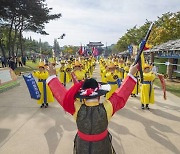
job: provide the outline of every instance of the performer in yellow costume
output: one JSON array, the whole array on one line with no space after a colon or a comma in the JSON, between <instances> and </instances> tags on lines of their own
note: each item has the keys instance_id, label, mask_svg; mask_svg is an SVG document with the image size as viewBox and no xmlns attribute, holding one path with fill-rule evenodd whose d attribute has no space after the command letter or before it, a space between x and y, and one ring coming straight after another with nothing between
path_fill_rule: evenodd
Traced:
<instances>
[{"instance_id":1,"label":"performer in yellow costume","mask_svg":"<svg viewBox=\"0 0 180 154\"><path fill-rule=\"evenodd\" d=\"M137 96L139 92L140 94L140 86L139 73L137 72L134 76L137 80L136 84L132 92L131 97L136 97L136 94Z\"/></svg>"},{"instance_id":2,"label":"performer in yellow costume","mask_svg":"<svg viewBox=\"0 0 180 154\"><path fill-rule=\"evenodd\" d=\"M90 62L89 64L88 59L85 59L84 62L84 70L86 73L85 74L86 78L90 78L91 74L90 73Z\"/></svg>"},{"instance_id":3,"label":"performer in yellow costume","mask_svg":"<svg viewBox=\"0 0 180 154\"><path fill-rule=\"evenodd\" d=\"M56 72L56 75L58 75L59 69L56 68L56 63L57 65L56 61L51 59L49 62L52 64L53 68L55 68Z\"/></svg>"},{"instance_id":4,"label":"performer in yellow costume","mask_svg":"<svg viewBox=\"0 0 180 154\"><path fill-rule=\"evenodd\" d=\"M66 83L69 83L71 81L71 77L72 65L72 61L70 59L66 62L68 62L66 66L65 73L66 71Z\"/></svg>"},{"instance_id":5,"label":"performer in yellow costume","mask_svg":"<svg viewBox=\"0 0 180 154\"><path fill-rule=\"evenodd\" d=\"M107 82L106 75L109 69L107 64L106 66L105 64L104 70L103 68L101 78L102 82L106 83Z\"/></svg>"},{"instance_id":6,"label":"performer in yellow costume","mask_svg":"<svg viewBox=\"0 0 180 154\"><path fill-rule=\"evenodd\" d=\"M141 99L142 107L140 108L144 109L146 104L146 108L149 109L149 104L154 104L154 95L153 82L155 78L155 74L151 72L150 66L147 64L145 64L143 74L143 81L141 89Z\"/></svg>"},{"instance_id":7,"label":"performer in yellow costume","mask_svg":"<svg viewBox=\"0 0 180 154\"><path fill-rule=\"evenodd\" d=\"M39 104L41 104L41 109L44 106L46 108L48 107L48 103L53 102L54 102L54 99L51 91L49 87L46 83L46 80L49 76L48 72L45 69L44 63L42 62L40 62L39 65L39 71L35 71L33 72L33 76L37 78L38 79L38 83L37 83L39 90L41 94L41 96L39 100L36 102Z\"/></svg>"},{"instance_id":8,"label":"performer in yellow costume","mask_svg":"<svg viewBox=\"0 0 180 154\"><path fill-rule=\"evenodd\" d=\"M126 78L128 73L129 73L130 64L131 64L129 60L128 62L127 60L126 65L124 68L124 80Z\"/></svg>"},{"instance_id":9,"label":"performer in yellow costume","mask_svg":"<svg viewBox=\"0 0 180 154\"><path fill-rule=\"evenodd\" d=\"M61 83L63 83L64 86L66 86L67 78L66 69L65 62L63 59L61 62L61 66L59 72L60 72L59 79Z\"/></svg>"},{"instance_id":10,"label":"performer in yellow costume","mask_svg":"<svg viewBox=\"0 0 180 154\"><path fill-rule=\"evenodd\" d=\"M78 81L84 80L85 78L85 72L81 67L81 65L79 61L75 61L75 63L73 71Z\"/></svg>"},{"instance_id":11,"label":"performer in yellow costume","mask_svg":"<svg viewBox=\"0 0 180 154\"><path fill-rule=\"evenodd\" d=\"M125 68L124 64L124 60L121 58L120 60L119 58L119 62L120 76L121 81L124 77L124 66Z\"/></svg>"},{"instance_id":12,"label":"performer in yellow costume","mask_svg":"<svg viewBox=\"0 0 180 154\"><path fill-rule=\"evenodd\" d=\"M106 99L109 99L111 96L115 91L119 86L120 88L120 83L118 74L116 72L116 66L112 63L110 63L108 69L109 70L106 74L106 77L107 83L111 85L111 89L106 95Z\"/></svg>"}]
</instances>

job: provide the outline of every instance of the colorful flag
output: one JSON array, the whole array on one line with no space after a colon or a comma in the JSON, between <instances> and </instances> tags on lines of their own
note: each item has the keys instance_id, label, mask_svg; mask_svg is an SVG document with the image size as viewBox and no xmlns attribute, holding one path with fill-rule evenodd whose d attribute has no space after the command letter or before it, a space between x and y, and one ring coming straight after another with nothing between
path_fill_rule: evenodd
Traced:
<instances>
[{"instance_id":1,"label":"colorful flag","mask_svg":"<svg viewBox=\"0 0 180 154\"><path fill-rule=\"evenodd\" d=\"M94 56L98 56L98 52L99 53L97 48L93 47L93 54Z\"/></svg>"},{"instance_id":2,"label":"colorful flag","mask_svg":"<svg viewBox=\"0 0 180 154\"><path fill-rule=\"evenodd\" d=\"M41 94L35 80L33 76L31 75L33 74L28 74L30 75L23 75L23 77L25 81L29 91L31 98L38 100L40 99L41 95Z\"/></svg>"},{"instance_id":3,"label":"colorful flag","mask_svg":"<svg viewBox=\"0 0 180 154\"><path fill-rule=\"evenodd\" d=\"M83 48L81 44L79 51L78 50L79 55L82 55L83 53Z\"/></svg>"}]
</instances>

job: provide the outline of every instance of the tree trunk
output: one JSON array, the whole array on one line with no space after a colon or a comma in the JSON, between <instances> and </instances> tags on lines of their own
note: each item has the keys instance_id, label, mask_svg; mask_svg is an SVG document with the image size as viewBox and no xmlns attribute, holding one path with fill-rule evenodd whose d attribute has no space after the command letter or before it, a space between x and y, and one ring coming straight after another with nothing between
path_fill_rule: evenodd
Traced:
<instances>
[{"instance_id":1,"label":"tree trunk","mask_svg":"<svg viewBox=\"0 0 180 154\"><path fill-rule=\"evenodd\" d=\"M23 51L22 38L22 31L20 31L19 42L20 40L20 47L21 55L23 58L24 54Z\"/></svg>"},{"instance_id":2,"label":"tree trunk","mask_svg":"<svg viewBox=\"0 0 180 154\"><path fill-rule=\"evenodd\" d=\"M11 35L13 27L14 19L14 14L11 21L11 24L9 30L8 43L8 49L9 57L11 57Z\"/></svg>"},{"instance_id":3,"label":"tree trunk","mask_svg":"<svg viewBox=\"0 0 180 154\"><path fill-rule=\"evenodd\" d=\"M22 40L22 35L23 27L23 23L24 21L22 16L21 25L20 32L19 33L21 34L19 34L20 48L21 52L21 56L24 57L23 47Z\"/></svg>"},{"instance_id":4,"label":"tree trunk","mask_svg":"<svg viewBox=\"0 0 180 154\"><path fill-rule=\"evenodd\" d=\"M18 44L16 44L16 57L18 54L19 47Z\"/></svg>"},{"instance_id":5,"label":"tree trunk","mask_svg":"<svg viewBox=\"0 0 180 154\"><path fill-rule=\"evenodd\" d=\"M2 40L0 40L0 46L2 53L3 57L5 58L6 57L5 52L3 45Z\"/></svg>"},{"instance_id":6,"label":"tree trunk","mask_svg":"<svg viewBox=\"0 0 180 154\"><path fill-rule=\"evenodd\" d=\"M14 52L15 44L17 36L18 29L17 28L18 25L16 25L15 28L15 34L13 40L12 38L12 42L11 45L12 43L11 47L12 51L11 49L12 52L12 56L14 57ZM16 54L16 56L17 56L17 55Z\"/></svg>"},{"instance_id":7,"label":"tree trunk","mask_svg":"<svg viewBox=\"0 0 180 154\"><path fill-rule=\"evenodd\" d=\"M14 54L14 50L15 42L17 35L17 29L15 29L15 34L13 40L12 38L11 47L11 51L13 58L15 55Z\"/></svg>"}]
</instances>

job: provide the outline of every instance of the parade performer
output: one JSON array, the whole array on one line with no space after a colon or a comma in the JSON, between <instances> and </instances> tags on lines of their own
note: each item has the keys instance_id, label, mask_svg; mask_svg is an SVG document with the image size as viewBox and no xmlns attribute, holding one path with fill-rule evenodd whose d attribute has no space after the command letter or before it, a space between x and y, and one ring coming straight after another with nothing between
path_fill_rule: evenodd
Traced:
<instances>
[{"instance_id":1,"label":"parade performer","mask_svg":"<svg viewBox=\"0 0 180 154\"><path fill-rule=\"evenodd\" d=\"M64 86L66 86L66 85L67 80L66 82L67 78L66 74L67 76L66 71L65 61L63 59L61 62L61 66L59 70L60 73L59 78L60 82L63 83Z\"/></svg>"},{"instance_id":2,"label":"parade performer","mask_svg":"<svg viewBox=\"0 0 180 154\"><path fill-rule=\"evenodd\" d=\"M90 64L87 58L86 60L85 58L84 62L84 66L85 76L86 78L90 78L91 74L90 73Z\"/></svg>"},{"instance_id":3,"label":"parade performer","mask_svg":"<svg viewBox=\"0 0 180 154\"><path fill-rule=\"evenodd\" d=\"M68 83L72 80L71 76L72 66L72 62L69 58L69 60L67 60L67 63L65 71L66 73L66 83Z\"/></svg>"},{"instance_id":4,"label":"parade performer","mask_svg":"<svg viewBox=\"0 0 180 154\"><path fill-rule=\"evenodd\" d=\"M109 99L111 96L115 91L119 86L120 88L121 80L119 79L119 75L117 71L116 70L116 66L112 63L110 63L108 67L108 71L105 76L106 76L106 80L109 85L110 83L111 89L106 95L106 99Z\"/></svg>"},{"instance_id":5,"label":"parade performer","mask_svg":"<svg viewBox=\"0 0 180 154\"><path fill-rule=\"evenodd\" d=\"M75 75L78 81L80 81L84 79L85 79L85 71L83 70L79 61L75 61L74 68L73 67L73 72Z\"/></svg>"},{"instance_id":6,"label":"parade performer","mask_svg":"<svg viewBox=\"0 0 180 154\"><path fill-rule=\"evenodd\" d=\"M55 71L52 66L49 66L49 74L51 75L48 79L48 84L52 91L54 96L66 112L70 113L75 118L78 130L74 142L74 154L115 154L115 151L112 145L112 139L111 135L108 130L108 125L109 121L114 114L119 110L124 107L126 103L128 98L132 91L136 83L136 79L132 76L137 72L137 65L130 67L130 72L120 88L117 89L109 99L104 101L103 103L99 103L100 100L100 96L105 95L110 88L110 85L102 85L95 80L91 78L84 81L78 83L73 86L67 91L64 87L55 76ZM76 98L84 99L82 104Z\"/></svg>"},{"instance_id":7,"label":"parade performer","mask_svg":"<svg viewBox=\"0 0 180 154\"><path fill-rule=\"evenodd\" d=\"M137 72L134 76L137 80L137 82L135 86L133 91L132 92L131 97L136 97L136 94L137 96L140 91L140 83L139 76L139 72Z\"/></svg>"},{"instance_id":8,"label":"parade performer","mask_svg":"<svg viewBox=\"0 0 180 154\"><path fill-rule=\"evenodd\" d=\"M129 72L130 64L131 64L129 60L126 62L126 66L124 68L124 80Z\"/></svg>"},{"instance_id":9,"label":"parade performer","mask_svg":"<svg viewBox=\"0 0 180 154\"><path fill-rule=\"evenodd\" d=\"M119 63L120 75L120 79L123 80L124 78L124 66L125 68L124 64L124 60L121 58L120 60L119 58Z\"/></svg>"},{"instance_id":10,"label":"parade performer","mask_svg":"<svg viewBox=\"0 0 180 154\"><path fill-rule=\"evenodd\" d=\"M107 82L106 75L109 70L108 65L104 65L106 66L102 69L101 81L105 83Z\"/></svg>"},{"instance_id":11,"label":"parade performer","mask_svg":"<svg viewBox=\"0 0 180 154\"><path fill-rule=\"evenodd\" d=\"M141 101L142 105L141 107L143 110L146 106L147 109L149 109L149 104L154 104L154 95L153 82L155 78L155 74L151 72L150 65L146 64L145 63L143 74L143 80L141 88Z\"/></svg>"},{"instance_id":12,"label":"parade performer","mask_svg":"<svg viewBox=\"0 0 180 154\"><path fill-rule=\"evenodd\" d=\"M56 63L57 64L55 60L50 60L49 62L52 64L54 69L56 69L56 74L57 76L59 71L56 67Z\"/></svg>"},{"instance_id":13,"label":"parade performer","mask_svg":"<svg viewBox=\"0 0 180 154\"><path fill-rule=\"evenodd\" d=\"M40 62L38 68L39 66L39 71L35 71L33 72L33 76L37 78L38 79L38 83L37 83L39 90L41 94L41 96L39 100L37 100L37 103L42 105L40 107L42 108L43 107L47 108L48 107L48 103L53 102L54 102L54 100L51 90L50 90L48 85L46 83L46 79L47 79L49 75L47 71L45 69L44 63L42 62Z\"/></svg>"}]
</instances>

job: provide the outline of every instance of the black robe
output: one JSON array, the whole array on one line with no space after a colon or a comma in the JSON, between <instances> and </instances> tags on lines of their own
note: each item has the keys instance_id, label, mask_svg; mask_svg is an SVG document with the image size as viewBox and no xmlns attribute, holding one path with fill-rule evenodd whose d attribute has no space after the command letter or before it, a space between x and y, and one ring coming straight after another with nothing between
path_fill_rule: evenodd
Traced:
<instances>
[{"instance_id":1,"label":"black robe","mask_svg":"<svg viewBox=\"0 0 180 154\"><path fill-rule=\"evenodd\" d=\"M77 114L77 119L76 121L78 130L83 133L88 135L90 134L94 135L95 134L99 134L103 132L107 129L108 125L107 114L103 104L100 104L96 106L86 106L84 103L80 108ZM115 154L115 152L111 142L112 138L110 134L108 132L108 134L103 140L95 142L89 142L81 139L77 134L74 141L74 154Z\"/></svg>"}]
</instances>

